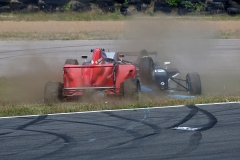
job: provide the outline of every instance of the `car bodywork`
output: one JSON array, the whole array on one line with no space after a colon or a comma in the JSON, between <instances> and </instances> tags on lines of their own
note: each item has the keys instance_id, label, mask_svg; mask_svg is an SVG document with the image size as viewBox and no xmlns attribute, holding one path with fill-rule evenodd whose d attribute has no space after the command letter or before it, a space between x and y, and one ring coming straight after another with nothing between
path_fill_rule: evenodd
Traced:
<instances>
[{"instance_id":1,"label":"car bodywork","mask_svg":"<svg viewBox=\"0 0 240 160\"><path fill-rule=\"evenodd\" d=\"M184 91L189 93L193 95L197 95L201 94L201 82L199 74L195 72L193 73L189 73L186 75L186 79L181 79L179 70L175 68L169 68L170 62L164 62L164 65L162 65L158 62L154 62L153 59L157 60L157 52L148 52L148 56L141 57L141 60L138 62L128 62L134 64L137 68L138 73L137 74L141 82L141 86L144 87L153 88L153 90L162 90L173 92L180 91ZM134 57L139 56L139 52L118 52L118 54L123 54L126 56L130 56ZM148 67L148 65L140 62L145 61L148 59L148 61L152 62L152 67ZM151 74L147 75L148 71ZM144 79L148 78L148 80L147 81ZM124 60L123 61L127 62L129 61ZM144 71L140 72L142 71L140 70L146 70ZM148 69L145 68L150 68Z\"/></svg>"},{"instance_id":2,"label":"car bodywork","mask_svg":"<svg viewBox=\"0 0 240 160\"><path fill-rule=\"evenodd\" d=\"M119 57L112 57L112 58L104 56L104 49L97 48L91 51L93 52L91 61L86 63L86 62L81 65L80 66L76 60L67 60L65 65L63 67L63 83L57 82L48 82L45 87L45 93L44 100L47 102L62 100L67 100L76 99L83 96L89 96L96 100L103 98L107 96L133 96L140 91L140 83L136 75L137 75L136 66L130 63L123 63ZM82 56L82 58L87 58L87 56ZM57 86L54 88L53 86ZM111 55L111 53L108 54Z\"/></svg>"}]
</instances>

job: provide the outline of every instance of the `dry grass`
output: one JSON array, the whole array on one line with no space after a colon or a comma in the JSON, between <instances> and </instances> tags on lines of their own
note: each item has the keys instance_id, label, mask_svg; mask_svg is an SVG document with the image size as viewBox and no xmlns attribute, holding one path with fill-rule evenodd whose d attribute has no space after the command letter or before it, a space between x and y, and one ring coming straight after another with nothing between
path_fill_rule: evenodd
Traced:
<instances>
[{"instance_id":1,"label":"dry grass","mask_svg":"<svg viewBox=\"0 0 240 160\"><path fill-rule=\"evenodd\" d=\"M124 99L115 99L113 100L109 99L102 102L92 103L85 101L68 102L49 104L45 104L42 102L24 102L18 99L13 97L8 97L14 94L11 93L16 92L16 88L12 85L11 81L4 78L0 78L0 89L1 87L0 94L0 117L11 116L32 115L47 114L58 113L79 112L83 111L104 110L126 109L135 108L145 108L157 106L173 106L178 105L201 104L209 103L228 102L239 102L240 98L239 93L230 94L208 95L196 96L195 98L187 99L179 99L169 98L163 95L158 97L151 97L147 98L144 94L142 99L138 101L131 101Z\"/></svg>"},{"instance_id":2,"label":"dry grass","mask_svg":"<svg viewBox=\"0 0 240 160\"><path fill-rule=\"evenodd\" d=\"M240 19L240 15L236 15L232 16L227 14L216 14L214 15L201 13L203 14L195 13L184 15L177 15L177 13L168 14L158 13L154 13L152 8L150 8L144 13L134 13L133 15L129 16L124 16L117 10L113 13L105 13L98 9L88 12L76 12L68 11L61 13L62 12L45 13L47 12L26 13L17 13L19 12L11 13L1 13L0 17L0 21L119 21L130 20L133 18L149 18L153 19L160 18L168 18L176 20L194 20L192 21L199 20L220 21L239 21Z\"/></svg>"},{"instance_id":3,"label":"dry grass","mask_svg":"<svg viewBox=\"0 0 240 160\"><path fill-rule=\"evenodd\" d=\"M81 13L77 12L70 12L70 11L62 13L61 12L47 13L43 12L31 13L1 13L0 17L0 21L107 21L114 21L125 20L129 18L130 17L126 17L116 12L117 13L105 13L101 11L97 10L95 11Z\"/></svg>"},{"instance_id":4,"label":"dry grass","mask_svg":"<svg viewBox=\"0 0 240 160\"><path fill-rule=\"evenodd\" d=\"M85 31L87 32L61 33L36 33L16 32L8 32L0 33L0 40L119 40L128 39L129 37L133 37L134 35L130 33L125 33L118 31L111 32L111 31L106 32L102 31L93 31L89 32ZM225 31L217 31L211 36L215 39L240 39L240 30L227 30ZM159 38L161 38L160 36L159 34Z\"/></svg>"},{"instance_id":5,"label":"dry grass","mask_svg":"<svg viewBox=\"0 0 240 160\"><path fill-rule=\"evenodd\" d=\"M150 99L139 101L128 101L120 100L116 102L112 102L106 103L107 102L97 103L75 102L69 102L50 104L39 103L35 104L10 104L5 102L1 102L0 109L0 117L10 116L33 115L47 114L58 113L79 112L83 111L104 110L126 109L139 108L145 108L159 106L159 107L164 106L186 105L195 104L215 103L224 102L239 102L240 96L234 95L222 95L208 96L204 96L198 96L194 98L190 99L182 99L164 98L160 98Z\"/></svg>"},{"instance_id":6,"label":"dry grass","mask_svg":"<svg viewBox=\"0 0 240 160\"><path fill-rule=\"evenodd\" d=\"M123 39L124 36L123 33L119 32L104 32L97 31L93 32L85 32L67 33L35 33L17 32L8 32L0 33L0 40L116 40Z\"/></svg>"}]
</instances>

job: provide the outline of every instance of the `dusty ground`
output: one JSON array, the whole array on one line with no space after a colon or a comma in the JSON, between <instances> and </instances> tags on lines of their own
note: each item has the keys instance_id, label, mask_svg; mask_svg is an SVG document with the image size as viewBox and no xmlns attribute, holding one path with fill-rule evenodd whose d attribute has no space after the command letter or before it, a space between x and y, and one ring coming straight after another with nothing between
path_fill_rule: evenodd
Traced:
<instances>
[{"instance_id":1,"label":"dusty ground","mask_svg":"<svg viewBox=\"0 0 240 160\"><path fill-rule=\"evenodd\" d=\"M93 40L121 39L144 38L156 38L160 39L172 37L173 38L178 38L181 36L175 36L179 34L186 33L180 37L188 35L191 33L191 36L198 36L211 38L230 39L240 39L240 21L217 21L195 20L184 20L165 18L158 18L154 19L138 19L126 21L56 21L35 22L19 21L21 22L11 21L4 21L0 22L0 39L3 40L15 39L22 40L86 40L84 39Z\"/></svg>"},{"instance_id":2,"label":"dusty ground","mask_svg":"<svg viewBox=\"0 0 240 160\"><path fill-rule=\"evenodd\" d=\"M125 22L121 21L122 22L106 22L102 21L96 22L86 22L82 21L78 22L62 22L58 21L40 22L26 22L2 21L4 22L0 22L0 24L1 28L0 33L7 32L26 32L47 33L60 33L58 32L67 33L79 32L100 31L111 31L109 32L118 31L122 31L124 27Z\"/></svg>"},{"instance_id":3,"label":"dusty ground","mask_svg":"<svg viewBox=\"0 0 240 160\"><path fill-rule=\"evenodd\" d=\"M142 22L142 20L134 21L99 21L89 22L83 21L75 22L69 21L71 22L50 21L44 22L27 22L23 21L19 22L11 21L4 21L0 22L0 33L9 32L23 32L44 33L60 33L58 32L65 33L83 32L98 31L107 31L111 32L118 31L122 31L126 30L126 26L128 28L129 24L134 25L134 24L139 27L137 22ZM161 28L161 23L169 22L168 23L167 29L178 28L180 24L180 26L185 26L188 28L194 27L199 29L203 31L207 29L214 29L215 31L240 30L240 21L190 21L184 20L186 21L159 19L154 20L147 20L144 22L148 22L148 25L151 26L155 25L155 27ZM162 28L165 29L167 28Z\"/></svg>"}]
</instances>

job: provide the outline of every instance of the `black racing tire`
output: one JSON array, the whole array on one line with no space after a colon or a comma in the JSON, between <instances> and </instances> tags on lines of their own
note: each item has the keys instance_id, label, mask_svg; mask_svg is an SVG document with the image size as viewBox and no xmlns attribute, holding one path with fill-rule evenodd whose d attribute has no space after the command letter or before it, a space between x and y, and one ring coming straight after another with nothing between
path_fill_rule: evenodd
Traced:
<instances>
[{"instance_id":1,"label":"black racing tire","mask_svg":"<svg viewBox=\"0 0 240 160\"><path fill-rule=\"evenodd\" d=\"M240 8L227 8L227 12L230 14L240 14Z\"/></svg>"},{"instance_id":2,"label":"black racing tire","mask_svg":"<svg viewBox=\"0 0 240 160\"><path fill-rule=\"evenodd\" d=\"M71 1L69 0L43 0L43 2L45 2L47 4L59 5L63 5L68 3Z\"/></svg>"},{"instance_id":3,"label":"black racing tire","mask_svg":"<svg viewBox=\"0 0 240 160\"><path fill-rule=\"evenodd\" d=\"M109 12L114 13L115 11L115 6L109 6L105 7L101 7L101 10L104 12Z\"/></svg>"},{"instance_id":4,"label":"black racing tire","mask_svg":"<svg viewBox=\"0 0 240 160\"><path fill-rule=\"evenodd\" d=\"M151 0L143 0L141 1L145 4L149 4L147 5L151 4Z\"/></svg>"},{"instance_id":5,"label":"black racing tire","mask_svg":"<svg viewBox=\"0 0 240 160\"><path fill-rule=\"evenodd\" d=\"M61 98L62 98L62 94L63 84L59 82L54 82L48 81L45 86L44 97L44 102L47 103L55 103L60 102Z\"/></svg>"},{"instance_id":6,"label":"black racing tire","mask_svg":"<svg viewBox=\"0 0 240 160\"><path fill-rule=\"evenodd\" d=\"M227 3L230 1L228 0L213 0L213 2L216 2Z\"/></svg>"},{"instance_id":7,"label":"black racing tire","mask_svg":"<svg viewBox=\"0 0 240 160\"><path fill-rule=\"evenodd\" d=\"M139 69L140 79L143 84L145 84L150 85L154 83L155 76L154 75L155 66L154 62L151 57L143 57L145 58L141 58L139 64Z\"/></svg>"},{"instance_id":8,"label":"black racing tire","mask_svg":"<svg viewBox=\"0 0 240 160\"><path fill-rule=\"evenodd\" d=\"M221 9L213 9L209 12L212 14L226 14L226 11L223 9L219 10Z\"/></svg>"},{"instance_id":9,"label":"black racing tire","mask_svg":"<svg viewBox=\"0 0 240 160\"><path fill-rule=\"evenodd\" d=\"M34 3L36 3L34 4L38 3L38 0L18 0L19 2L28 3L32 3L30 4Z\"/></svg>"},{"instance_id":10,"label":"black racing tire","mask_svg":"<svg viewBox=\"0 0 240 160\"><path fill-rule=\"evenodd\" d=\"M234 0L229 0L229 2L228 2L231 6L234 5L240 5L240 2L232 1Z\"/></svg>"},{"instance_id":11,"label":"black racing tire","mask_svg":"<svg viewBox=\"0 0 240 160\"><path fill-rule=\"evenodd\" d=\"M178 8L178 12L176 12L180 15L184 15L189 13L189 10L186 8Z\"/></svg>"},{"instance_id":12,"label":"black racing tire","mask_svg":"<svg viewBox=\"0 0 240 160\"><path fill-rule=\"evenodd\" d=\"M157 1L154 3L154 7L158 8L161 7L170 7L168 3L167 2Z\"/></svg>"},{"instance_id":13,"label":"black racing tire","mask_svg":"<svg viewBox=\"0 0 240 160\"><path fill-rule=\"evenodd\" d=\"M93 3L97 0L75 0L75 1L83 3Z\"/></svg>"},{"instance_id":14,"label":"black racing tire","mask_svg":"<svg viewBox=\"0 0 240 160\"><path fill-rule=\"evenodd\" d=\"M68 59L65 61L65 65L66 64L78 65L79 64L77 60L75 59Z\"/></svg>"},{"instance_id":15,"label":"black racing tire","mask_svg":"<svg viewBox=\"0 0 240 160\"><path fill-rule=\"evenodd\" d=\"M125 0L116 0L117 3L124 4L125 2Z\"/></svg>"},{"instance_id":16,"label":"black racing tire","mask_svg":"<svg viewBox=\"0 0 240 160\"><path fill-rule=\"evenodd\" d=\"M165 13L171 13L173 8L171 7L154 7L154 12L158 12L159 11Z\"/></svg>"},{"instance_id":17,"label":"black racing tire","mask_svg":"<svg viewBox=\"0 0 240 160\"><path fill-rule=\"evenodd\" d=\"M229 8L240 8L240 4L233 4L229 6L231 7Z\"/></svg>"},{"instance_id":18,"label":"black racing tire","mask_svg":"<svg viewBox=\"0 0 240 160\"><path fill-rule=\"evenodd\" d=\"M193 95L200 95L202 92L201 86L201 82L200 77L198 73L194 72L195 73L188 73L186 76L186 85L188 93L192 94Z\"/></svg>"},{"instance_id":19,"label":"black racing tire","mask_svg":"<svg viewBox=\"0 0 240 160\"><path fill-rule=\"evenodd\" d=\"M217 6L212 6L213 11L214 10L219 10L217 9L221 10L225 10L229 7L225 5L215 5Z\"/></svg>"},{"instance_id":20,"label":"black racing tire","mask_svg":"<svg viewBox=\"0 0 240 160\"><path fill-rule=\"evenodd\" d=\"M39 11L39 8L36 6L32 5L28 5L26 8L22 9L21 8L21 13L31 13Z\"/></svg>"},{"instance_id":21,"label":"black racing tire","mask_svg":"<svg viewBox=\"0 0 240 160\"><path fill-rule=\"evenodd\" d=\"M128 4L142 4L143 3L142 0L128 0Z\"/></svg>"},{"instance_id":22,"label":"black racing tire","mask_svg":"<svg viewBox=\"0 0 240 160\"><path fill-rule=\"evenodd\" d=\"M205 9L206 12L211 12L212 8L213 7L206 7L206 11Z\"/></svg>"},{"instance_id":23,"label":"black racing tire","mask_svg":"<svg viewBox=\"0 0 240 160\"><path fill-rule=\"evenodd\" d=\"M142 4L135 4L135 8L136 8L138 12L142 11Z\"/></svg>"},{"instance_id":24,"label":"black racing tire","mask_svg":"<svg viewBox=\"0 0 240 160\"><path fill-rule=\"evenodd\" d=\"M114 4L112 0L97 0L95 3L98 7L102 9L103 8L111 6L114 6Z\"/></svg>"},{"instance_id":25,"label":"black racing tire","mask_svg":"<svg viewBox=\"0 0 240 160\"><path fill-rule=\"evenodd\" d=\"M205 3L206 0L191 0L192 3L199 3L200 2ZM190 0L186 0L188 1Z\"/></svg>"},{"instance_id":26,"label":"black racing tire","mask_svg":"<svg viewBox=\"0 0 240 160\"><path fill-rule=\"evenodd\" d=\"M139 98L139 95L141 91L140 82L138 79L126 79L123 83L123 88L122 86L123 92L122 90L123 97L128 99L135 100Z\"/></svg>"},{"instance_id":27,"label":"black racing tire","mask_svg":"<svg viewBox=\"0 0 240 160\"><path fill-rule=\"evenodd\" d=\"M14 1L9 4L11 5L9 5L12 10L19 10L27 7L24 3L16 1Z\"/></svg>"},{"instance_id":28,"label":"black racing tire","mask_svg":"<svg viewBox=\"0 0 240 160\"><path fill-rule=\"evenodd\" d=\"M70 9L73 11L80 11L78 12L84 11L91 10L90 4L86 4L81 2L76 1L72 1L71 3L70 1Z\"/></svg>"},{"instance_id":29,"label":"black racing tire","mask_svg":"<svg viewBox=\"0 0 240 160\"><path fill-rule=\"evenodd\" d=\"M9 6L3 6L1 7L0 8L0 13L7 12L11 12L11 10Z\"/></svg>"}]
</instances>

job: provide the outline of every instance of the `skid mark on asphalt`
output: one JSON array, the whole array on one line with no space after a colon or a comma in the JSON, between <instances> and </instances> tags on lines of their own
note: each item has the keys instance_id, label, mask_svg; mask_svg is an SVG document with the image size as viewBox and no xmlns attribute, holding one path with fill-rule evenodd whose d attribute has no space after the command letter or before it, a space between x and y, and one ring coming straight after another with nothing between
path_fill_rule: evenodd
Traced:
<instances>
[{"instance_id":1,"label":"skid mark on asphalt","mask_svg":"<svg viewBox=\"0 0 240 160\"><path fill-rule=\"evenodd\" d=\"M64 122L62 123L66 122L71 123L82 124L95 126L99 126L109 128L115 129L121 131L119 132L123 132L127 129L116 126L114 126L106 125L98 123L84 122L73 121L65 120L55 120L54 118L54 121L60 122ZM137 134L137 133L130 130L129 130L126 132L133 135ZM50 120L52 119L47 119ZM88 141L89 143L89 140Z\"/></svg>"},{"instance_id":2,"label":"skid mark on asphalt","mask_svg":"<svg viewBox=\"0 0 240 160\"><path fill-rule=\"evenodd\" d=\"M169 127L167 127L167 129L174 128L179 126L184 123L185 123L195 116L198 112L199 109L197 107L193 106L189 106L187 107L191 109L189 114L180 121L177 123Z\"/></svg>"},{"instance_id":3,"label":"skid mark on asphalt","mask_svg":"<svg viewBox=\"0 0 240 160\"><path fill-rule=\"evenodd\" d=\"M108 112L105 112L105 114L107 114L113 117L122 119L135 122L138 123L142 123L140 124L146 125L153 129L154 131L154 133L159 133L161 132L161 128L158 126L154 124L149 123L146 121L139 121L135 119L123 117L123 116L116 115L112 113ZM150 113L148 109L144 109L147 111L148 115L148 117L146 118L150 118Z\"/></svg>"},{"instance_id":4,"label":"skid mark on asphalt","mask_svg":"<svg viewBox=\"0 0 240 160\"><path fill-rule=\"evenodd\" d=\"M145 109L144 111L145 113L144 117L140 120L135 120L134 119L135 123L131 125L127 128L125 129L121 132L119 132L113 133L107 136L94 138L90 139L89 142L93 142L97 140L104 139L106 139L116 137L119 135L124 133L130 130L131 130L136 127L142 124L144 120L145 121L150 115L150 114L149 110ZM112 113L108 112L104 112L104 113L114 117L120 118L118 117L120 116L114 115Z\"/></svg>"},{"instance_id":5,"label":"skid mark on asphalt","mask_svg":"<svg viewBox=\"0 0 240 160\"><path fill-rule=\"evenodd\" d=\"M202 138L202 133L200 132L208 130L215 126L217 122L218 122L216 117L212 114L205 110L199 108L194 105L192 105L186 106L191 109L190 113L178 123L172 126L167 128L168 129L175 129L180 125L190 120L196 115L198 111L203 113L209 119L208 123L202 126L198 127L196 127L200 129L194 130L184 130L187 131L195 131L195 133L190 137L188 145L186 148L176 154L170 157L172 158L176 158L191 152L198 148L200 142ZM191 127L184 127L187 128L193 128Z\"/></svg>"},{"instance_id":6,"label":"skid mark on asphalt","mask_svg":"<svg viewBox=\"0 0 240 160\"><path fill-rule=\"evenodd\" d=\"M15 129L18 130L22 130L31 125L35 125L34 124L39 122L47 118L47 115L40 115L42 116L38 116L38 118L33 120L34 121L31 121L23 125L18 127L18 128Z\"/></svg>"},{"instance_id":7,"label":"skid mark on asphalt","mask_svg":"<svg viewBox=\"0 0 240 160\"><path fill-rule=\"evenodd\" d=\"M39 157L33 158L36 159L40 159L49 158L49 156L56 155L54 154L58 155L62 153L66 152L70 150L76 146L77 146L77 141L73 138L65 134L60 134L52 132L45 131L31 130L27 130L27 129L24 131L36 132L46 134L52 135L57 137L58 138L62 139L64 141L64 145L60 148L56 149L55 151L51 152Z\"/></svg>"},{"instance_id":8,"label":"skid mark on asphalt","mask_svg":"<svg viewBox=\"0 0 240 160\"><path fill-rule=\"evenodd\" d=\"M25 152L32 150L35 150L40 148L43 147L47 146L60 139L64 140L63 141L63 146L59 148L52 152L46 154L42 156L34 158L35 159L42 159L55 154L59 154L65 152L63 151L68 151L69 148L70 150L77 145L77 141L73 138L69 136L64 134L60 134L52 132L46 131L41 131L37 130L25 129L29 126L34 125L39 122L41 122L47 118L47 115L42 115L40 116L39 116L35 119L27 123L16 128L15 130L19 130L31 132L34 132L56 136L56 138L51 140L50 142L46 143L45 144L31 149L26 151ZM14 155L18 154L22 154L24 152L18 152L20 153L14 153Z\"/></svg>"},{"instance_id":9,"label":"skid mark on asphalt","mask_svg":"<svg viewBox=\"0 0 240 160\"><path fill-rule=\"evenodd\" d=\"M139 137L139 135L137 138L131 139L131 140L120 143L118 143L114 145L112 145L106 148L118 147L122 145L124 145L132 142L138 140L150 137L155 135L158 133L152 133L150 134L149 134L142 136Z\"/></svg>"},{"instance_id":10,"label":"skid mark on asphalt","mask_svg":"<svg viewBox=\"0 0 240 160\"><path fill-rule=\"evenodd\" d=\"M207 124L202 127L199 131L204 131L210 129L215 126L217 122L218 122L216 117L210 113L205 110L201 109L199 109L199 111L206 115L208 117L209 121Z\"/></svg>"},{"instance_id":11,"label":"skid mark on asphalt","mask_svg":"<svg viewBox=\"0 0 240 160\"><path fill-rule=\"evenodd\" d=\"M35 119L27 123L16 128L15 130L24 130L25 132L25 128L26 128L31 125L33 125L47 118L47 115L43 115L39 116ZM10 154L12 155L16 155L21 153L23 152L16 152L14 153ZM3 134L1 135L5 135L13 133L14 132L8 132L7 134ZM5 155L3 156L7 156L9 155Z\"/></svg>"},{"instance_id":12,"label":"skid mark on asphalt","mask_svg":"<svg viewBox=\"0 0 240 160\"><path fill-rule=\"evenodd\" d=\"M132 121L137 123L141 123L142 124L150 127L151 129L152 127L153 132L148 134L138 136L130 140L120 143L118 143L114 145L109 146L108 148L112 147L116 147L127 144L134 141L146 138L159 134L161 132L161 128L154 124L149 123L145 121L139 121L135 119L123 117L123 116L116 115L112 113L108 112L104 113L107 114L113 117L118 118L125 120ZM148 114L148 118L150 118L150 114L149 110L147 110L149 115Z\"/></svg>"},{"instance_id":13,"label":"skid mark on asphalt","mask_svg":"<svg viewBox=\"0 0 240 160\"><path fill-rule=\"evenodd\" d=\"M11 132L4 132L6 133L1 133L0 136L2 136L7 135L13 133Z\"/></svg>"}]
</instances>

